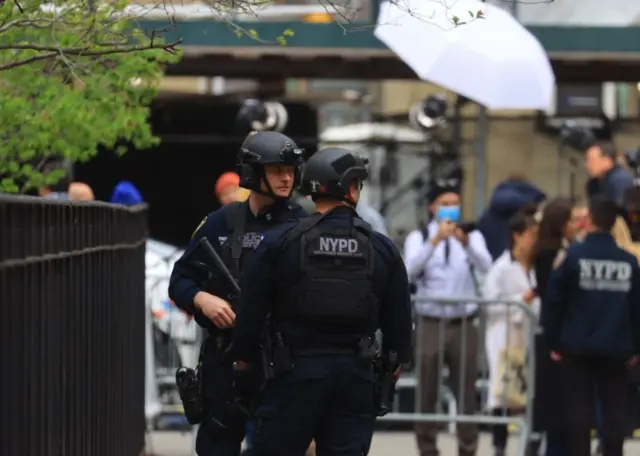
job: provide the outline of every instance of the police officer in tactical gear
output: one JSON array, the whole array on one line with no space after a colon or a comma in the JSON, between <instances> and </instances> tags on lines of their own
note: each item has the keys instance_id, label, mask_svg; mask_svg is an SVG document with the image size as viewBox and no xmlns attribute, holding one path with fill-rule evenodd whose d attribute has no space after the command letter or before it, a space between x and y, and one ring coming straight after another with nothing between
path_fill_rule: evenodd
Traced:
<instances>
[{"instance_id":1,"label":"police officer in tactical gear","mask_svg":"<svg viewBox=\"0 0 640 456\"><path fill-rule=\"evenodd\" d=\"M232 363L223 355L232 338L232 331L237 311L230 288L211 260L199 246L199 241L205 236L238 281L245 265L267 229L278 224L308 215L298 206L288 200L293 190L299 183L303 154L292 139L280 133L267 131L250 134L243 143L239 155L238 173L241 177L240 186L252 190L247 202L229 204L209 214L198 226L184 254L176 263L170 279L169 297L182 309L195 318L199 325L206 329L209 336L203 345L200 364L201 386L205 411L197 434L196 451L199 456L238 456L245 433L246 416L233 404Z\"/></svg>"},{"instance_id":2,"label":"police officer in tactical gear","mask_svg":"<svg viewBox=\"0 0 640 456\"><path fill-rule=\"evenodd\" d=\"M398 250L389 238L372 230L355 212L363 182L368 176L365 161L346 149L330 148L316 153L306 164L303 173L301 191L311 195L316 204L317 212L304 219L279 226L265 235L243 277L238 317L230 354L236 359L235 370L258 369L256 355L261 349L259 335L266 318L269 323L273 341L272 378L266 385L255 413L257 430L253 454L262 455L296 456L304 452L311 440L315 438L317 455L361 456L368 453L377 410L372 362L378 349L374 333L380 328L383 334L382 355L392 353L399 363L409 362L411 339L411 314L407 272Z\"/></svg>"},{"instance_id":3,"label":"police officer in tactical gear","mask_svg":"<svg viewBox=\"0 0 640 456\"><path fill-rule=\"evenodd\" d=\"M565 392L569 419L567 425L570 456L589 456L591 447L591 432L595 410L596 391L602 405L603 424L602 447L605 456L622 456L625 433L626 394L630 368L637 363L640 352L640 271L637 258L618 246L610 233L618 213L617 203L602 196L595 196L590 203L588 234L584 242L572 245L564 255L557 258L547 289L544 312L546 316L544 331L553 361L562 363L566 379Z\"/></svg>"}]
</instances>

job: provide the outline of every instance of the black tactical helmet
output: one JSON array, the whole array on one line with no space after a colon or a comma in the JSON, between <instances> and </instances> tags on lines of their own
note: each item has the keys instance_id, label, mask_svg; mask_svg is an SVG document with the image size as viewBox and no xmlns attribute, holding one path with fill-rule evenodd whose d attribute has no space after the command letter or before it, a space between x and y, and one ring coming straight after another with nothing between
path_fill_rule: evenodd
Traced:
<instances>
[{"instance_id":1,"label":"black tactical helmet","mask_svg":"<svg viewBox=\"0 0 640 456\"><path fill-rule=\"evenodd\" d=\"M364 181L368 176L367 165L368 159L360 157L346 149L334 147L316 152L307 162L304 168L302 176L301 193L311 195L314 200L321 196L333 198L356 205L356 202L349 199L349 186L356 181Z\"/></svg>"},{"instance_id":2,"label":"black tactical helmet","mask_svg":"<svg viewBox=\"0 0 640 456\"><path fill-rule=\"evenodd\" d=\"M266 180L267 192L262 191L260 187L261 182L265 176L264 165L275 164L295 166L295 174L293 188L297 188L300 183L301 166L304 161L304 151L298 147L292 139L281 133L273 131L251 132L243 142L238 155L238 164L237 169L240 176L240 186L262 194L265 194L274 198L279 198L272 190Z\"/></svg>"}]
</instances>

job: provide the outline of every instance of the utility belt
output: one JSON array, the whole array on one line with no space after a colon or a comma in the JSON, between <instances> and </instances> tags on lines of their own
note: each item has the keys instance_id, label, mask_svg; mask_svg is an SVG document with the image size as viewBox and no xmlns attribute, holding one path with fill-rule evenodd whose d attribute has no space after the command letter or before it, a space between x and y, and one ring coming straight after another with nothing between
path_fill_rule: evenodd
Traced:
<instances>
[{"instance_id":1,"label":"utility belt","mask_svg":"<svg viewBox=\"0 0 640 456\"><path fill-rule=\"evenodd\" d=\"M265 381L269 380L292 371L294 366L294 358L298 357L330 355L355 355L364 367L372 366L376 358L378 349L375 337L371 336L364 336L354 346L344 346L327 344L313 347L301 347L291 346L285 343L282 333L275 333L275 340L266 340L262 346L261 355L261 361L262 373Z\"/></svg>"}]
</instances>

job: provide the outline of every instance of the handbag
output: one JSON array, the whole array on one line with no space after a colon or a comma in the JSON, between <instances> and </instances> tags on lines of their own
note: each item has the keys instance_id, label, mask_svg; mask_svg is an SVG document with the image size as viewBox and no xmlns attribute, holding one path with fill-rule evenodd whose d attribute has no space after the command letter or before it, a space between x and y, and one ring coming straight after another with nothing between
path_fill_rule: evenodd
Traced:
<instances>
[{"instance_id":1,"label":"handbag","mask_svg":"<svg viewBox=\"0 0 640 456\"><path fill-rule=\"evenodd\" d=\"M493 393L495 397L501 398L505 407L511 410L520 410L525 408L527 403L527 380L526 376L527 362L527 356L524 329L523 325L510 323L507 345L500 351L497 380L493 386Z\"/></svg>"}]
</instances>

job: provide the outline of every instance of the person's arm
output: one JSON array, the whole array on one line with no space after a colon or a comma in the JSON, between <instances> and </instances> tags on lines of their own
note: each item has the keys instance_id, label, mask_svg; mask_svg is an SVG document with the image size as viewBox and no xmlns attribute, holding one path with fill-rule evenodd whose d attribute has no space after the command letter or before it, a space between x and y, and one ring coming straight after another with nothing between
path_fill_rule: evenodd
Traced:
<instances>
[{"instance_id":1,"label":"person's arm","mask_svg":"<svg viewBox=\"0 0 640 456\"><path fill-rule=\"evenodd\" d=\"M540 251L535 262L535 272L538 295L543 298L546 294L547 286L553 267L553 263L558 251L550 248L542 248Z\"/></svg>"},{"instance_id":2,"label":"person's arm","mask_svg":"<svg viewBox=\"0 0 640 456\"><path fill-rule=\"evenodd\" d=\"M407 237L404 244L404 257L408 276L410 280L416 280L424 270L425 264L433 254L435 248L435 244L424 238L419 229L410 233Z\"/></svg>"},{"instance_id":3,"label":"person's arm","mask_svg":"<svg viewBox=\"0 0 640 456\"><path fill-rule=\"evenodd\" d=\"M613 200L619 208L624 208L624 199L626 191L633 186L633 175L624 169L620 168L615 174L615 176L611 176L608 180L610 194L606 195Z\"/></svg>"},{"instance_id":4,"label":"person's arm","mask_svg":"<svg viewBox=\"0 0 640 456\"><path fill-rule=\"evenodd\" d=\"M467 250L470 263L481 272L487 272L490 268L492 264L492 257L488 250L484 237L479 230L475 230L468 234L468 245Z\"/></svg>"},{"instance_id":5,"label":"person's arm","mask_svg":"<svg viewBox=\"0 0 640 456\"><path fill-rule=\"evenodd\" d=\"M563 322L568 302L570 298L570 258L564 257L565 253L560 253L554 262L555 269L553 269L547 284L546 294L543 300L543 311L545 315L545 328L543 328L543 334L545 334L548 345L551 351L555 351L559 350Z\"/></svg>"},{"instance_id":6,"label":"person's arm","mask_svg":"<svg viewBox=\"0 0 640 456\"><path fill-rule=\"evenodd\" d=\"M635 349L635 354L640 354L640 268L635 260L632 265L633 270L632 275L632 286L628 296L628 303L630 310L630 317L632 336Z\"/></svg>"},{"instance_id":7,"label":"person's arm","mask_svg":"<svg viewBox=\"0 0 640 456\"><path fill-rule=\"evenodd\" d=\"M407 271L399 253L391 241L386 240L387 248L393 255L390 261L385 263L390 274L385 294L380 302L379 309L379 324L383 336L382 343L382 352L386 354L390 351L396 351L399 363L409 363L411 358L412 322L411 300L409 291Z\"/></svg>"},{"instance_id":8,"label":"person's arm","mask_svg":"<svg viewBox=\"0 0 640 456\"><path fill-rule=\"evenodd\" d=\"M522 299L522 293L510 293L508 289L508 282L509 278L505 271L505 265L499 262L492 265L485 278L484 283L482 296L486 299L494 301L486 306L486 313L492 317L507 317L511 306L505 305L503 301L517 301Z\"/></svg>"},{"instance_id":9,"label":"person's arm","mask_svg":"<svg viewBox=\"0 0 640 456\"><path fill-rule=\"evenodd\" d=\"M218 237L226 235L225 230L225 221L222 211L217 211L207 216L196 230L185 251L175 264L170 279L168 291L169 296L178 307L190 315L194 315L196 311L195 303L196 295L201 292L201 285L209 278L209 274L213 272L211 262L198 244L202 238L206 237L217 252L221 254L220 245Z\"/></svg>"},{"instance_id":10,"label":"person's arm","mask_svg":"<svg viewBox=\"0 0 640 456\"><path fill-rule=\"evenodd\" d=\"M260 348L260 341L263 328L272 303L275 298L278 283L277 276L279 245L276 238L266 234L263 240L256 249L249 263L245 269L240 283L241 291L238 303L238 310L233 340L230 350L230 358L248 363L254 359Z\"/></svg>"}]
</instances>

